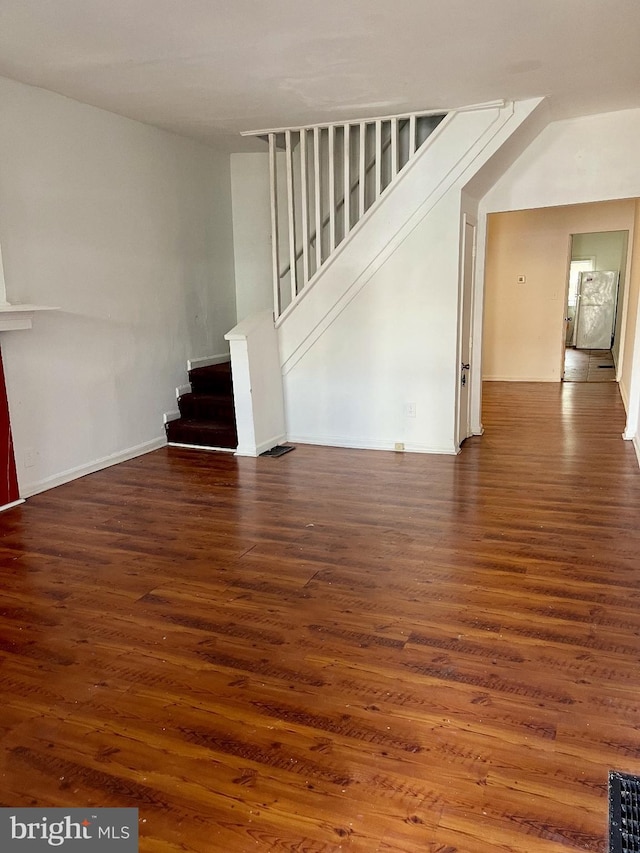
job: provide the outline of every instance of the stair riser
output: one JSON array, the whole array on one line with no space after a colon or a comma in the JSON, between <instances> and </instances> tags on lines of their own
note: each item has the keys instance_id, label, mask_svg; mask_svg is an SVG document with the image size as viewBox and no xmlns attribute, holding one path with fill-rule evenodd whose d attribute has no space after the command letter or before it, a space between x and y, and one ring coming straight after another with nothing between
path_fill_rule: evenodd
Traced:
<instances>
[{"instance_id":1,"label":"stair riser","mask_svg":"<svg viewBox=\"0 0 640 853\"><path fill-rule=\"evenodd\" d=\"M233 391L232 383L230 379L220 378L216 377L211 379L194 379L190 380L193 393L197 394L212 395L232 395Z\"/></svg>"},{"instance_id":2,"label":"stair riser","mask_svg":"<svg viewBox=\"0 0 640 853\"><path fill-rule=\"evenodd\" d=\"M211 395L224 395L231 396L233 392L230 364L226 363L212 366L192 369L189 373L189 379L193 393Z\"/></svg>"},{"instance_id":3,"label":"stair riser","mask_svg":"<svg viewBox=\"0 0 640 853\"><path fill-rule=\"evenodd\" d=\"M214 447L237 448L237 435L234 430L219 427L213 428L195 424L186 424L177 420L169 422L166 426L167 439L169 442Z\"/></svg>"}]
</instances>

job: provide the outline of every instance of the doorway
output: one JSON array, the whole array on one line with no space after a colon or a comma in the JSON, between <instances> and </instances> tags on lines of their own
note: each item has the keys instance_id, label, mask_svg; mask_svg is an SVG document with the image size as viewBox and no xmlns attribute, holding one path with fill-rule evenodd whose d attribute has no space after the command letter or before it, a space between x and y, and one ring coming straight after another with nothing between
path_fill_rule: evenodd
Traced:
<instances>
[{"instance_id":1,"label":"doorway","mask_svg":"<svg viewBox=\"0 0 640 853\"><path fill-rule=\"evenodd\" d=\"M564 357L562 377L565 382L590 382L615 381L619 355L621 324L620 283L625 278L628 238L628 230L576 233L570 237L570 256L565 310Z\"/></svg>"}]
</instances>

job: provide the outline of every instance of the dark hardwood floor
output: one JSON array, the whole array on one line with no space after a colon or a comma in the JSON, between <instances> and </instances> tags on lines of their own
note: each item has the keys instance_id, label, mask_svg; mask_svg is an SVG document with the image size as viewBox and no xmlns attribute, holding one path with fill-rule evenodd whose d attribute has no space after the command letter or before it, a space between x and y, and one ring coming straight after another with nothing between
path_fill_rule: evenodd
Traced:
<instances>
[{"instance_id":1,"label":"dark hardwood floor","mask_svg":"<svg viewBox=\"0 0 640 853\"><path fill-rule=\"evenodd\" d=\"M167 448L52 490L0 516L0 736L0 802L12 806L134 806L140 809L141 852L182 851L361 851L367 853L551 853L606 850L608 769L640 774L640 476L633 448L620 439L625 417L616 384L491 384L485 386L485 436L469 439L458 458L301 447L279 459L237 459L232 456Z\"/></svg>"}]
</instances>

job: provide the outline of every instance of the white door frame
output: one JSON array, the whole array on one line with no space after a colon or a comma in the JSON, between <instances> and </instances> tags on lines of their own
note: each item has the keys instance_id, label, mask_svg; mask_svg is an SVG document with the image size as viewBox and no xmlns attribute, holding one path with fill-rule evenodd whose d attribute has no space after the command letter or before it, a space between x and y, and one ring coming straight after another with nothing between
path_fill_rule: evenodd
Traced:
<instances>
[{"instance_id":1,"label":"white door frame","mask_svg":"<svg viewBox=\"0 0 640 853\"><path fill-rule=\"evenodd\" d=\"M476 224L473 307L471 332L473 344L473 350L474 368L471 374L470 401L470 427L472 435L482 435L484 431L482 423L482 351L484 312L484 299L487 229L487 213L479 210Z\"/></svg>"},{"instance_id":2,"label":"white door frame","mask_svg":"<svg viewBox=\"0 0 640 853\"><path fill-rule=\"evenodd\" d=\"M484 431L482 423L482 350L484 314L484 301L488 228L488 216L494 213L510 212L519 208L509 208L498 210L485 210L481 201L479 206L476 236L475 287L473 319L474 365L472 381L470 407L471 413L471 429L473 435L482 435ZM625 406L627 413L626 427L622 437L627 440L633 439L640 462L640 438L634 439L640 428L640 301L637 308L637 321L630 376L629 398ZM634 246L634 231L630 228L627 249L626 270L624 280L620 282L620 293L624 289L619 348L620 356L616 377L619 383L623 367L629 305L628 297ZM616 199L604 198L586 202L586 204L596 204ZM566 207L575 202L566 201ZM640 226L636 223L636 229Z\"/></svg>"},{"instance_id":3,"label":"white door frame","mask_svg":"<svg viewBox=\"0 0 640 853\"><path fill-rule=\"evenodd\" d=\"M458 303L458 327L456 377L456 420L455 424L456 436L456 447L459 452L462 441L474 433L473 427L472 406L473 397L472 388L472 378L475 372L474 339L476 252L478 229L477 217L463 211L461 218L460 236ZM473 366L467 376L468 387L466 391L467 397L467 427L461 429L461 365L464 360L463 356L466 336L468 334L468 362ZM470 268L470 281L466 277L465 259L467 247L467 226L473 227L473 237L472 254ZM467 332L464 321L465 307L468 308L469 315Z\"/></svg>"}]
</instances>

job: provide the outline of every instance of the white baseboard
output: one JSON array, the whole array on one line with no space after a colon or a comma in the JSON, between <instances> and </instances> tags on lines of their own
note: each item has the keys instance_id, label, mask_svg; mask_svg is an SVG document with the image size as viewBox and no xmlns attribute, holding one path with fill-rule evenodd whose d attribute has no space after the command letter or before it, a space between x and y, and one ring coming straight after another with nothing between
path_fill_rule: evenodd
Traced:
<instances>
[{"instance_id":1,"label":"white baseboard","mask_svg":"<svg viewBox=\"0 0 640 853\"><path fill-rule=\"evenodd\" d=\"M395 443L390 441L372 441L368 439L356 439L336 436L324 437L289 435L286 440L290 443L297 443L351 449L395 451ZM409 442L405 442L405 447L403 452L429 454L457 455L460 450L452 445L445 447L432 446Z\"/></svg>"},{"instance_id":2,"label":"white baseboard","mask_svg":"<svg viewBox=\"0 0 640 853\"><path fill-rule=\"evenodd\" d=\"M183 395L191 392L191 384L185 384L177 387L176 390L176 399Z\"/></svg>"},{"instance_id":3,"label":"white baseboard","mask_svg":"<svg viewBox=\"0 0 640 853\"><path fill-rule=\"evenodd\" d=\"M633 446L640 465L640 435L632 432L626 429L622 434L622 439L626 441L630 441Z\"/></svg>"},{"instance_id":4,"label":"white baseboard","mask_svg":"<svg viewBox=\"0 0 640 853\"><path fill-rule=\"evenodd\" d=\"M235 452L235 456L250 457L255 458L279 444L283 444L287 441L287 437L284 435L278 435L280 436L275 436L266 441L264 441L257 445L246 446L246 447L239 446Z\"/></svg>"},{"instance_id":5,"label":"white baseboard","mask_svg":"<svg viewBox=\"0 0 640 853\"><path fill-rule=\"evenodd\" d=\"M51 489L100 470L148 453L166 446L166 438L162 436L136 446L127 449L98 459L94 461L65 471L58 474L33 483L21 486L20 490L22 497L26 498Z\"/></svg>"},{"instance_id":6,"label":"white baseboard","mask_svg":"<svg viewBox=\"0 0 640 853\"><path fill-rule=\"evenodd\" d=\"M520 382L545 383L559 383L561 378L537 377L534 376L530 377L523 377L503 376L497 375L499 376L483 376L482 381L491 382L511 382L515 383Z\"/></svg>"},{"instance_id":7,"label":"white baseboard","mask_svg":"<svg viewBox=\"0 0 640 853\"><path fill-rule=\"evenodd\" d=\"M628 415L629 411L629 401L628 396L627 389L624 383L618 381L618 385L620 393L623 403L626 414Z\"/></svg>"},{"instance_id":8,"label":"white baseboard","mask_svg":"<svg viewBox=\"0 0 640 853\"><path fill-rule=\"evenodd\" d=\"M187 361L187 368L190 370L200 367L204 367L227 362L230 362L230 355L228 351L227 353L222 353L207 357L194 358Z\"/></svg>"},{"instance_id":9,"label":"white baseboard","mask_svg":"<svg viewBox=\"0 0 640 853\"><path fill-rule=\"evenodd\" d=\"M168 442L168 447L175 447L185 449L190 449L202 451L232 453L236 453L233 448L216 447L174 442Z\"/></svg>"},{"instance_id":10,"label":"white baseboard","mask_svg":"<svg viewBox=\"0 0 640 853\"><path fill-rule=\"evenodd\" d=\"M9 503L3 506L0 506L0 512L3 512L22 504L26 501L22 498L15 501Z\"/></svg>"},{"instance_id":11,"label":"white baseboard","mask_svg":"<svg viewBox=\"0 0 640 853\"><path fill-rule=\"evenodd\" d=\"M163 419L164 425L171 421L179 419L180 415L179 411L170 411L172 412L167 412L163 414Z\"/></svg>"}]
</instances>

